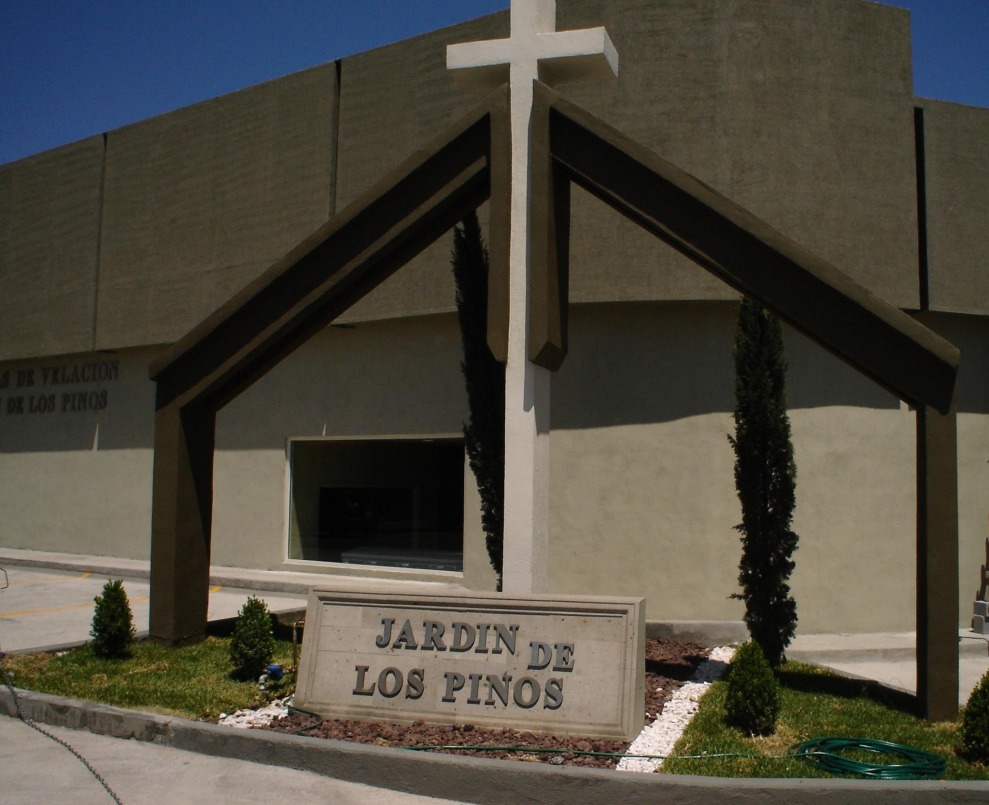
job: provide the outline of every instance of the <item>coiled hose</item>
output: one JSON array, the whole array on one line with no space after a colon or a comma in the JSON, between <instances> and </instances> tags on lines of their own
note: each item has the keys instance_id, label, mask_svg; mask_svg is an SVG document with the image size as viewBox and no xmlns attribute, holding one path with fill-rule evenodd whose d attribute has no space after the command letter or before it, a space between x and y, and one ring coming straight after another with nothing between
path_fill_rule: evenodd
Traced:
<instances>
[{"instance_id":1,"label":"coiled hose","mask_svg":"<svg viewBox=\"0 0 989 805\"><path fill-rule=\"evenodd\" d=\"M857 775L872 779L891 780L942 779L946 770L946 761L938 756L916 748L885 741L861 738L841 738L823 737L807 740L794 747L793 754L833 774L846 775ZM870 763L852 759L841 754L851 750L858 750L879 755L896 756L904 759L906 763Z\"/></svg>"}]
</instances>

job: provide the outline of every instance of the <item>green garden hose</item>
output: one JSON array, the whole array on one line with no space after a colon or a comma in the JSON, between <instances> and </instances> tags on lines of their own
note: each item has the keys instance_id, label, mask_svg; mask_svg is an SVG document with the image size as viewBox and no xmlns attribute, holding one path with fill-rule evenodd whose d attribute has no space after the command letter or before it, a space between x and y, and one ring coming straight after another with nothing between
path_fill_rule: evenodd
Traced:
<instances>
[{"instance_id":1,"label":"green garden hose","mask_svg":"<svg viewBox=\"0 0 989 805\"><path fill-rule=\"evenodd\" d=\"M678 756L676 760L708 760L714 758L747 758L759 760L801 758L829 773L843 776L856 775L871 779L896 780L942 779L946 772L946 762L938 756L906 745L873 739L824 737L808 740L796 746L786 755L768 756L739 753L718 753ZM416 751L445 750L474 751L500 751L530 753L548 753L620 758L629 757L660 759L673 759L668 756L586 751L548 747L496 746L453 744L449 745L406 745L399 748ZM841 753L850 750L858 750L878 755L895 756L905 759L906 763L889 764L876 762L868 763L845 757Z\"/></svg>"},{"instance_id":2,"label":"green garden hose","mask_svg":"<svg viewBox=\"0 0 989 805\"><path fill-rule=\"evenodd\" d=\"M873 779L891 780L938 779L945 777L946 762L938 756L922 750L900 744L879 740L859 738L839 738L823 737L805 741L796 746L793 751L794 756L801 757L816 766L834 774L845 775L857 775ZM841 753L856 750L877 755L895 756L904 759L906 763L871 763L854 760Z\"/></svg>"}]
</instances>

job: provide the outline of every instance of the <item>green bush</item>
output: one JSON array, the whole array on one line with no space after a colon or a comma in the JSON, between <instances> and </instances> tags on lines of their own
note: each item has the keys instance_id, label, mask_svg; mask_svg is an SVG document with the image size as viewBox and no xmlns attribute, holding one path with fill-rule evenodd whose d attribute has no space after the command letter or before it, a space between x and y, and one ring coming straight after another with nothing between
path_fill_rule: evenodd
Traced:
<instances>
[{"instance_id":1,"label":"green bush","mask_svg":"<svg viewBox=\"0 0 989 805\"><path fill-rule=\"evenodd\" d=\"M750 735L767 735L773 733L781 707L780 685L758 643L751 641L741 646L734 656L727 675L726 710L726 720L729 725L737 728Z\"/></svg>"},{"instance_id":2,"label":"green bush","mask_svg":"<svg viewBox=\"0 0 989 805\"><path fill-rule=\"evenodd\" d=\"M91 627L92 647L94 653L101 658L119 658L127 656L135 635L131 610L122 580L108 581L102 589L102 595L95 597L95 608Z\"/></svg>"},{"instance_id":3,"label":"green bush","mask_svg":"<svg viewBox=\"0 0 989 805\"><path fill-rule=\"evenodd\" d=\"M984 762L989 762L989 672L987 672L974 689L969 698L962 717L962 738L965 751L972 759Z\"/></svg>"},{"instance_id":4,"label":"green bush","mask_svg":"<svg viewBox=\"0 0 989 805\"><path fill-rule=\"evenodd\" d=\"M230 658L233 665L232 675L236 678L244 680L257 678L271 661L274 653L274 639L270 614L264 601L251 595L238 614L230 645Z\"/></svg>"}]
</instances>

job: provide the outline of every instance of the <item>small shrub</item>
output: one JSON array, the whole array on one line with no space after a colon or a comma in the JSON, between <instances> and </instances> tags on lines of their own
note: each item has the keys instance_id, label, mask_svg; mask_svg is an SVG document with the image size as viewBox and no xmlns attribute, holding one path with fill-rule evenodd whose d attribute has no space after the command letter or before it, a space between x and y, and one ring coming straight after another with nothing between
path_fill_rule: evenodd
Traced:
<instances>
[{"instance_id":1,"label":"small shrub","mask_svg":"<svg viewBox=\"0 0 989 805\"><path fill-rule=\"evenodd\" d=\"M974 689L969 698L962 717L962 736L964 749L971 759L985 763L989 761L989 672L987 672Z\"/></svg>"},{"instance_id":2,"label":"small shrub","mask_svg":"<svg viewBox=\"0 0 989 805\"><path fill-rule=\"evenodd\" d=\"M751 641L741 646L732 660L727 677L726 708L726 722L750 735L768 735L774 731L781 707L780 686L758 643Z\"/></svg>"},{"instance_id":3,"label":"small shrub","mask_svg":"<svg viewBox=\"0 0 989 805\"><path fill-rule=\"evenodd\" d=\"M250 596L238 614L230 645L230 658L233 665L233 677L243 680L257 678L271 661L274 651L274 640L270 615L265 602L259 598Z\"/></svg>"},{"instance_id":4,"label":"small shrub","mask_svg":"<svg viewBox=\"0 0 989 805\"><path fill-rule=\"evenodd\" d=\"M119 658L127 656L135 635L131 610L122 580L108 581L102 589L102 595L95 597L95 608L91 627L92 647L94 653L101 658Z\"/></svg>"}]
</instances>

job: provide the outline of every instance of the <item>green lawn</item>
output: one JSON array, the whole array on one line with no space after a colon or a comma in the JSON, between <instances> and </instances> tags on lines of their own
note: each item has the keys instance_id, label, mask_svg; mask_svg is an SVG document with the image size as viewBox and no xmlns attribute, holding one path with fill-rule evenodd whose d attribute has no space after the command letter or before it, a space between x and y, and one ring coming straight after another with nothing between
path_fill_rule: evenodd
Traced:
<instances>
[{"instance_id":1,"label":"green lawn","mask_svg":"<svg viewBox=\"0 0 989 805\"><path fill-rule=\"evenodd\" d=\"M959 755L960 729L958 723L929 723L870 696L862 684L814 666L788 662L779 673L783 688L783 709L775 734L762 738L749 738L723 724L725 683L715 683L701 702L701 708L661 771L665 773L743 777L825 777L830 776L803 760L770 757L787 754L798 742L823 736L869 738L903 744L936 754L947 760L947 779L989 779L989 767L969 763ZM263 704L288 692L295 684L290 674L276 687L261 692L255 682L237 682L230 677L229 638L211 637L196 645L171 649L149 642L136 643L129 660L98 659L88 647L64 653L9 655L5 661L14 686L57 695L195 719L215 720L220 713ZM275 660L287 668L291 661L291 642L276 641ZM759 758L708 757L690 760L683 755L754 754Z\"/></svg>"},{"instance_id":2,"label":"green lawn","mask_svg":"<svg viewBox=\"0 0 989 805\"><path fill-rule=\"evenodd\" d=\"M914 747L940 756L947 761L947 780L989 779L989 767L968 762L959 755L960 724L947 722L935 723L927 722L868 695L864 685L815 666L791 662L784 665L779 675L782 686L783 706L775 735L752 739L723 724L725 683L715 683L703 699L699 711L676 746L673 757L660 770L666 773L742 777L830 777L828 773L801 759L774 759L769 756L786 755L797 743L822 736L877 739ZM759 758L733 758L715 757L688 760L683 755L755 754ZM898 759L870 756L872 762L904 762Z\"/></svg>"},{"instance_id":3,"label":"green lawn","mask_svg":"<svg viewBox=\"0 0 989 805\"><path fill-rule=\"evenodd\" d=\"M147 641L134 643L131 658L115 660L96 658L89 646L68 652L8 655L5 661L13 686L50 694L202 720L214 720L222 713L259 705L283 695L294 687L294 679L287 676L276 688L260 691L256 682L237 682L230 677L229 638L210 637L199 644L172 649ZM287 668L291 663L291 642L276 640L275 660Z\"/></svg>"}]
</instances>

